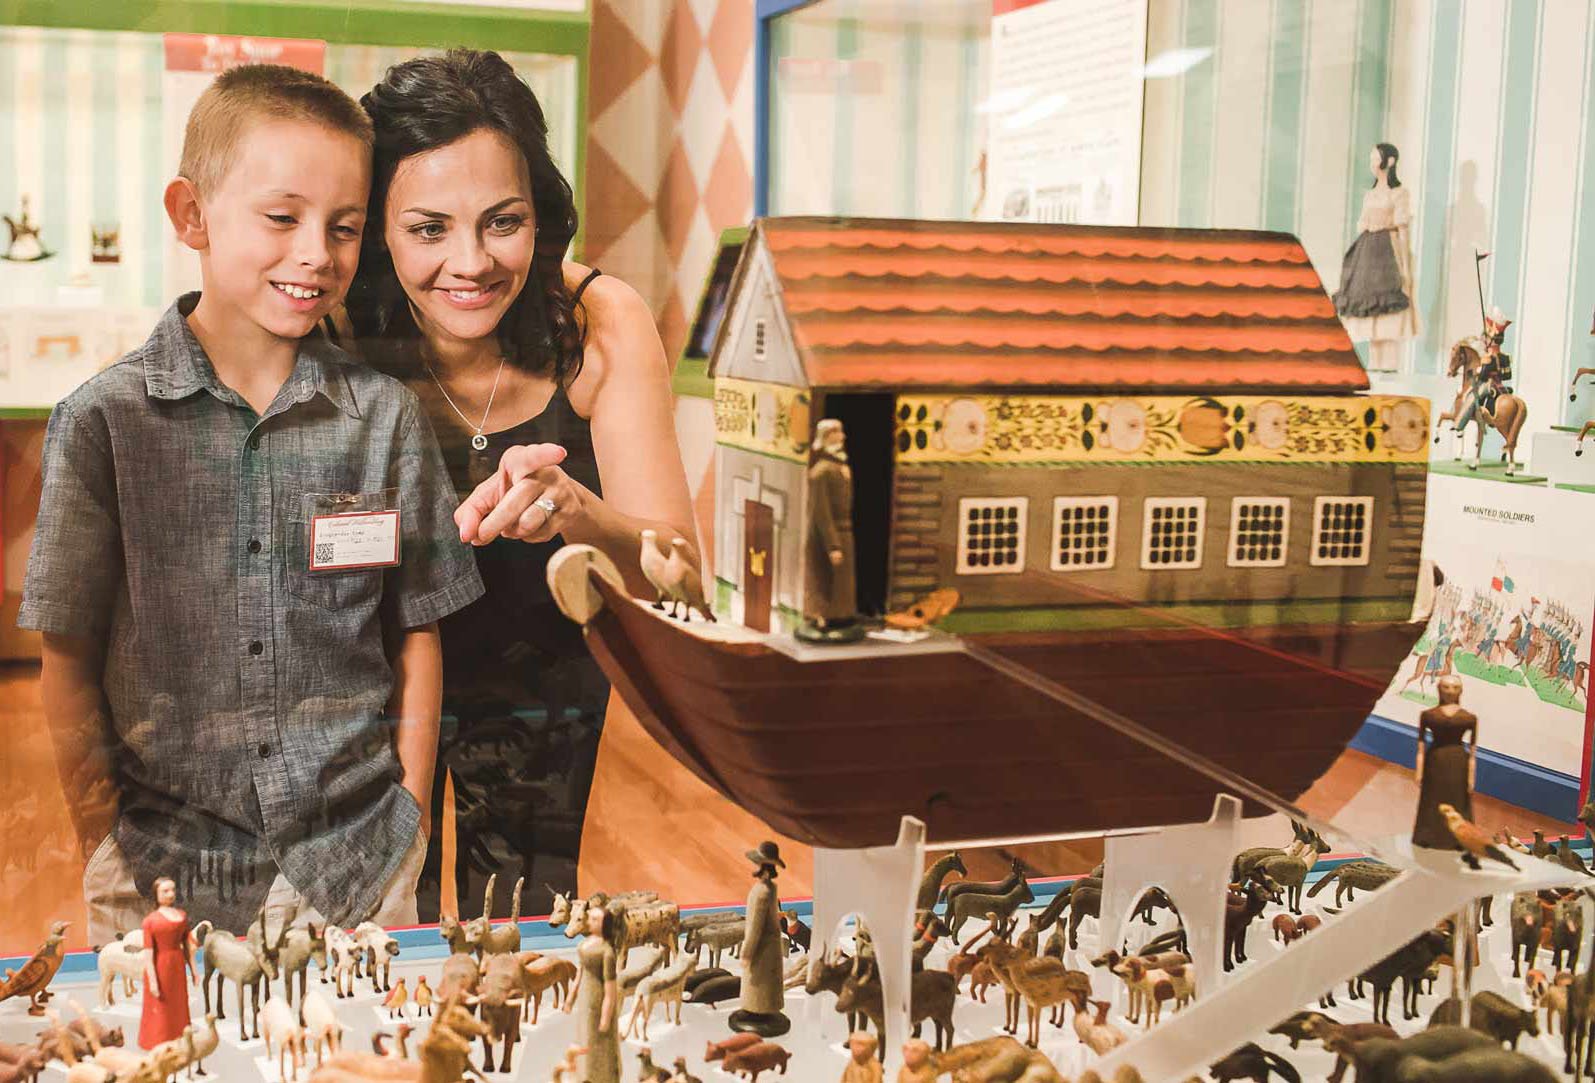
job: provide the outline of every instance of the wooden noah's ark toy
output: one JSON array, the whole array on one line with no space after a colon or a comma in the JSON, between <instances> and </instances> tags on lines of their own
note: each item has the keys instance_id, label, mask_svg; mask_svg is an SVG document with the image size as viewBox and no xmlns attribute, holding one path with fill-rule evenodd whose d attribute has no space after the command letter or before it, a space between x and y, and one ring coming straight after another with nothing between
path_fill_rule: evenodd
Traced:
<instances>
[{"instance_id":1,"label":"wooden noah's ark toy","mask_svg":"<svg viewBox=\"0 0 1595 1083\"><path fill-rule=\"evenodd\" d=\"M1083 832L1205 821L1222 786L1180 761L1049 697L1015 673L1032 672L1294 801L1344 750L1422 629L1412 620L1425 506L1428 402L1376 395L1300 242L1280 233L776 217L755 222L738 262L710 360L718 441L711 597L719 622L673 620L624 596L593 551L567 551L550 576L583 586L562 592L608 675L650 732L703 779L789 837L835 849L891 843L904 813L924 819L931 842ZM831 416L844 422L853 481L858 607L866 614L900 611L933 590L956 589L959 605L923 633L886 629L853 646L808 645L791 634L804 609L807 465L816 422Z\"/></svg>"}]
</instances>

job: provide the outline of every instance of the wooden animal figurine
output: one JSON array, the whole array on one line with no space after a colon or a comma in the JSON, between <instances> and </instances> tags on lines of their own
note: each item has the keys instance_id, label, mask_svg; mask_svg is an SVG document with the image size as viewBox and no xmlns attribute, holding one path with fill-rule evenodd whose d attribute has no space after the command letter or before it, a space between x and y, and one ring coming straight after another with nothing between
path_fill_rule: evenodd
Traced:
<instances>
[{"instance_id":1,"label":"wooden animal figurine","mask_svg":"<svg viewBox=\"0 0 1595 1083\"><path fill-rule=\"evenodd\" d=\"M688 1072L686 1058L679 1055L673 1063L673 1071L670 1077L669 1083L702 1083L701 1079Z\"/></svg>"},{"instance_id":2,"label":"wooden animal figurine","mask_svg":"<svg viewBox=\"0 0 1595 1083\"><path fill-rule=\"evenodd\" d=\"M740 1008L728 1019L732 1030L753 1032L768 1038L786 1033L790 1028L790 1022L784 1013L784 981L778 900L776 885L777 868L785 868L776 842L766 840L744 855L755 865L754 882L747 898L745 935L741 947L741 959L744 973L741 989Z\"/></svg>"},{"instance_id":3,"label":"wooden animal figurine","mask_svg":"<svg viewBox=\"0 0 1595 1083\"><path fill-rule=\"evenodd\" d=\"M718 1042L707 1043L703 1059L709 1063L723 1061L729 1054L761 1044L762 1040L758 1035L750 1033L739 1033Z\"/></svg>"},{"instance_id":4,"label":"wooden animal figurine","mask_svg":"<svg viewBox=\"0 0 1595 1083\"><path fill-rule=\"evenodd\" d=\"M966 1043L933 1055L933 1063L940 1074L952 1073L954 1080L1009 1081L1017 1083L1066 1083L1050 1060L1041 1052L1028 1048L1012 1037L999 1036ZM1113 1083L1140 1083L1139 1075L1115 1075ZM1102 1083L1095 1073L1089 1071L1079 1077L1078 1083Z\"/></svg>"},{"instance_id":5,"label":"wooden animal figurine","mask_svg":"<svg viewBox=\"0 0 1595 1083\"><path fill-rule=\"evenodd\" d=\"M1288 1083L1300 1083L1300 1074L1294 1066L1277 1054L1261 1048L1255 1043L1247 1043L1209 1067L1212 1077L1220 1083L1229 1083L1233 1080L1246 1079L1266 1083L1272 1072Z\"/></svg>"},{"instance_id":6,"label":"wooden animal figurine","mask_svg":"<svg viewBox=\"0 0 1595 1083\"><path fill-rule=\"evenodd\" d=\"M781 918L782 932L787 937L789 954L808 951L812 942L812 931L809 926L802 922L796 912L788 910L782 912Z\"/></svg>"},{"instance_id":7,"label":"wooden animal figurine","mask_svg":"<svg viewBox=\"0 0 1595 1083\"><path fill-rule=\"evenodd\" d=\"M1167 969L1153 969L1138 957L1129 957L1113 968L1113 972L1124 980L1130 992L1130 1011L1127 1017L1131 1023L1138 1021L1141 1009L1145 1010L1146 1026L1150 1027L1159 1020L1162 1002L1173 1001L1176 1010L1183 1008L1194 996L1196 990L1194 973L1189 966L1178 966Z\"/></svg>"},{"instance_id":8,"label":"wooden animal figurine","mask_svg":"<svg viewBox=\"0 0 1595 1083\"><path fill-rule=\"evenodd\" d=\"M278 957L278 969L282 979L286 998L292 1004L294 977L298 978L300 1000L302 1001L307 987L309 965L313 960L320 967L323 982L329 967L326 936L327 928L325 924L318 927L312 924L304 927L293 927L286 932Z\"/></svg>"},{"instance_id":9,"label":"wooden animal figurine","mask_svg":"<svg viewBox=\"0 0 1595 1083\"><path fill-rule=\"evenodd\" d=\"M484 907L481 916L466 923L463 930L468 942L474 946L479 962L488 954L514 953L520 950L521 932L518 924L523 878L518 879L513 890L511 912L507 923L496 927L491 926L491 913L496 874L489 876L485 892Z\"/></svg>"},{"instance_id":10,"label":"wooden animal figurine","mask_svg":"<svg viewBox=\"0 0 1595 1083\"><path fill-rule=\"evenodd\" d=\"M1010 859L1011 870L1009 875L1002 880L981 882L964 880L953 881L942 888L941 901L945 903L949 913L955 899L964 892L987 895L1001 895L1011 890L1024 880L1023 865L1018 859Z\"/></svg>"},{"instance_id":11,"label":"wooden animal figurine","mask_svg":"<svg viewBox=\"0 0 1595 1083\"><path fill-rule=\"evenodd\" d=\"M688 542L683 537L673 537L670 543L670 552L665 564L664 580L671 603L671 617L677 616L677 605L685 607L685 612L679 615L682 620L690 619L691 612L698 612L707 622L714 623L715 618L705 596L700 573Z\"/></svg>"},{"instance_id":12,"label":"wooden animal figurine","mask_svg":"<svg viewBox=\"0 0 1595 1083\"><path fill-rule=\"evenodd\" d=\"M389 979L392 960L400 954L400 948L396 939L374 922L364 921L355 927L353 934L357 947L363 953L373 992L387 992L390 988Z\"/></svg>"},{"instance_id":13,"label":"wooden animal figurine","mask_svg":"<svg viewBox=\"0 0 1595 1083\"><path fill-rule=\"evenodd\" d=\"M205 968L201 983L206 1011L211 1011L210 985L213 974L216 979L216 1012L219 1019L225 1019L223 1004L224 981L231 980L237 988L240 1041L249 1040L248 1026L253 1017L254 1037L259 1037L259 1015L263 985L269 986L269 980L275 976L275 951L264 948L254 930L263 927L263 913L251 927L252 932L245 942L240 942L230 931L213 928L208 920L199 922L195 930L206 929L205 935L200 939ZM250 1015L246 1015L244 1006L246 989L249 995ZM279 944L286 931L285 927L279 935Z\"/></svg>"},{"instance_id":14,"label":"wooden animal figurine","mask_svg":"<svg viewBox=\"0 0 1595 1083\"><path fill-rule=\"evenodd\" d=\"M519 1038L521 1018L526 999L525 984L525 963L519 954L495 953L487 957L477 992L477 1011L489 1030L482 1038L484 1072L494 1072L493 1047L495 1043L503 1043L497 1071L511 1073L514 1048Z\"/></svg>"},{"instance_id":15,"label":"wooden animal figurine","mask_svg":"<svg viewBox=\"0 0 1595 1083\"><path fill-rule=\"evenodd\" d=\"M902 1056L903 1062L899 1070L896 1083L935 1083L940 1073L932 1060L932 1050L928 1043L918 1038L910 1038L902 1045Z\"/></svg>"},{"instance_id":16,"label":"wooden animal figurine","mask_svg":"<svg viewBox=\"0 0 1595 1083\"><path fill-rule=\"evenodd\" d=\"M725 1072L747 1076L748 1083L756 1083L760 1073L779 1069L780 1074L785 1075L790 1056L789 1052L777 1044L766 1041L762 1041L756 1045L727 1054L721 1066Z\"/></svg>"},{"instance_id":17,"label":"wooden animal figurine","mask_svg":"<svg viewBox=\"0 0 1595 1083\"><path fill-rule=\"evenodd\" d=\"M47 1060L43 1053L33 1047L0 1042L0 1079L8 1083L35 1083L46 1066Z\"/></svg>"},{"instance_id":18,"label":"wooden animal figurine","mask_svg":"<svg viewBox=\"0 0 1595 1083\"><path fill-rule=\"evenodd\" d=\"M16 970L7 969L0 985L0 1001L26 995L29 999L28 1015L41 1016L50 995L47 988L60 968L64 955L61 947L65 931L72 923L65 921L52 922L49 934L41 946L28 961Z\"/></svg>"},{"instance_id":19,"label":"wooden animal figurine","mask_svg":"<svg viewBox=\"0 0 1595 1083\"><path fill-rule=\"evenodd\" d=\"M418 1018L422 1016L431 1016L434 997L425 975L420 975L417 979L417 983L413 996Z\"/></svg>"},{"instance_id":20,"label":"wooden animal figurine","mask_svg":"<svg viewBox=\"0 0 1595 1083\"><path fill-rule=\"evenodd\" d=\"M465 925L454 915L442 914L439 921L439 936L449 945L451 954L474 954L474 946L467 937Z\"/></svg>"},{"instance_id":21,"label":"wooden animal figurine","mask_svg":"<svg viewBox=\"0 0 1595 1083\"><path fill-rule=\"evenodd\" d=\"M841 1083L883 1083L883 1073L881 1062L877 1058L879 1043L875 1035L860 1031L850 1034L847 1043L850 1058L841 1078Z\"/></svg>"},{"instance_id":22,"label":"wooden animal figurine","mask_svg":"<svg viewBox=\"0 0 1595 1083\"><path fill-rule=\"evenodd\" d=\"M664 612L666 599L670 598L669 579L667 570L668 556L660 551L657 541L657 532L651 529L645 529L640 532L640 568L645 578L656 591L656 598L652 607Z\"/></svg>"},{"instance_id":23,"label":"wooden animal figurine","mask_svg":"<svg viewBox=\"0 0 1595 1083\"><path fill-rule=\"evenodd\" d=\"M569 987L577 980L576 965L566 959L549 956L544 956L524 963L525 976L523 983L532 1006L531 1022L535 1026L539 1020L541 999L544 993L552 990L554 994L553 1006L556 1010L562 1007L566 999Z\"/></svg>"},{"instance_id":24,"label":"wooden animal figurine","mask_svg":"<svg viewBox=\"0 0 1595 1083\"><path fill-rule=\"evenodd\" d=\"M950 1046L954 1033L953 1017L957 998L952 976L944 971L927 969L911 975L910 987L909 1020L911 1026L917 1027L928 1018L934 1023L936 1034L936 1048L941 1049ZM877 1033L885 1033L883 993L878 971L873 960L856 959L854 970L844 982L837 996L836 1010L841 1013L858 1013L869 1019ZM884 1048L878 1052L884 1058Z\"/></svg>"},{"instance_id":25,"label":"wooden animal figurine","mask_svg":"<svg viewBox=\"0 0 1595 1083\"><path fill-rule=\"evenodd\" d=\"M279 1064L279 1074L284 1083L296 1078L306 1059L305 1032L286 999L273 997L268 1000L261 1010L261 1034L265 1045L267 1058L271 1057L275 1046Z\"/></svg>"},{"instance_id":26,"label":"wooden animal figurine","mask_svg":"<svg viewBox=\"0 0 1595 1083\"><path fill-rule=\"evenodd\" d=\"M469 1060L470 1042L486 1032L486 1026L472 1016L456 997L440 1001L436 1019L420 1041L420 1061L396 1060L377 1053L360 1052L338 1053L310 1077L310 1083L350 1083L355 1080L385 1083L456 1083L468 1073L482 1083L486 1080ZM566 1076L556 1068L555 1081L567 1077L569 1083L580 1083L580 1075Z\"/></svg>"},{"instance_id":27,"label":"wooden animal figurine","mask_svg":"<svg viewBox=\"0 0 1595 1083\"><path fill-rule=\"evenodd\" d=\"M903 609L886 613L884 623L891 628L907 630L919 630L950 614L959 604L961 594L954 588L940 588L918 599Z\"/></svg>"},{"instance_id":28,"label":"wooden animal figurine","mask_svg":"<svg viewBox=\"0 0 1595 1083\"><path fill-rule=\"evenodd\" d=\"M405 984L405 979L401 976L383 1000L383 1006L388 1009L391 1019L398 1019L402 1017L404 1008L409 999Z\"/></svg>"},{"instance_id":29,"label":"wooden animal figurine","mask_svg":"<svg viewBox=\"0 0 1595 1083\"><path fill-rule=\"evenodd\" d=\"M1519 1038L1524 1034L1537 1038L1540 1032L1537 1018L1533 1010L1524 1010L1494 991L1481 991L1471 996L1469 1026L1516 1050ZM1461 1018L1460 1001L1455 998L1448 998L1436 1006L1429 1019L1429 1026L1458 1025Z\"/></svg>"},{"instance_id":30,"label":"wooden animal figurine","mask_svg":"<svg viewBox=\"0 0 1595 1083\"><path fill-rule=\"evenodd\" d=\"M136 990L136 982L142 979L146 963L142 931L136 930L96 950L96 963L100 982L98 1004L103 1009L114 1005L113 991L116 983L120 979L125 997L131 997Z\"/></svg>"},{"instance_id":31,"label":"wooden animal figurine","mask_svg":"<svg viewBox=\"0 0 1595 1083\"><path fill-rule=\"evenodd\" d=\"M671 1021L680 1026L682 998L686 980L696 968L696 957L682 952L667 966L645 977L638 985L636 1003L626 1032L630 1036L635 1032L640 1016L642 1040L648 1041L648 1028L656 1004L663 1004L667 1021ZM671 1017L672 1005L675 1011L673 1021Z\"/></svg>"},{"instance_id":32,"label":"wooden animal figurine","mask_svg":"<svg viewBox=\"0 0 1595 1083\"><path fill-rule=\"evenodd\" d=\"M1286 912L1275 916L1272 922L1272 927L1275 942L1282 942L1287 945L1291 944L1302 935L1299 926L1293 917Z\"/></svg>"},{"instance_id":33,"label":"wooden animal figurine","mask_svg":"<svg viewBox=\"0 0 1595 1083\"><path fill-rule=\"evenodd\" d=\"M305 1040L307 1047L313 1046L316 1052L318 1067L323 1064L325 1057L330 1054L336 1055L341 1049L342 1033L344 1026L338 1019L332 1006L318 990L311 990L301 1005L301 1014L305 1031Z\"/></svg>"},{"instance_id":34,"label":"wooden animal figurine","mask_svg":"<svg viewBox=\"0 0 1595 1083\"><path fill-rule=\"evenodd\" d=\"M1006 935L1012 923L1014 914L1020 907L1034 901L1034 896L1027 882L1022 879L1013 888L1000 895L988 895L969 893L959 894L949 905L947 910L952 941L956 944L958 931L970 917L983 918L994 914L998 922L999 934Z\"/></svg>"},{"instance_id":35,"label":"wooden animal figurine","mask_svg":"<svg viewBox=\"0 0 1595 1083\"><path fill-rule=\"evenodd\" d=\"M1495 845L1487 833L1462 817L1452 805L1443 802L1438 805L1438 810L1445 819L1446 825L1453 838L1463 851L1463 860L1471 869L1481 869L1480 858L1484 857L1506 865L1516 871L1518 867L1499 846Z\"/></svg>"},{"instance_id":36,"label":"wooden animal figurine","mask_svg":"<svg viewBox=\"0 0 1595 1083\"><path fill-rule=\"evenodd\" d=\"M1231 971L1235 964L1246 961L1245 942L1246 931L1252 920L1259 916L1268 902L1280 903L1281 897L1277 891L1271 891L1255 880L1248 880L1241 893L1230 892L1226 899L1226 907L1224 931L1224 970Z\"/></svg>"},{"instance_id":37,"label":"wooden animal figurine","mask_svg":"<svg viewBox=\"0 0 1595 1083\"><path fill-rule=\"evenodd\" d=\"M967 876L967 869L958 851L951 851L935 861L924 873L917 893L915 905L916 913L933 909L942 892L942 885L947 878L955 873L960 876Z\"/></svg>"},{"instance_id":38,"label":"wooden animal figurine","mask_svg":"<svg viewBox=\"0 0 1595 1083\"><path fill-rule=\"evenodd\" d=\"M1315 897L1332 883L1335 887L1335 907L1341 907L1343 898L1347 901L1354 900L1356 890L1375 890L1391 880L1400 872L1398 868L1370 859L1358 859L1341 865L1331 870L1318 880L1306 893L1308 898Z\"/></svg>"},{"instance_id":39,"label":"wooden animal figurine","mask_svg":"<svg viewBox=\"0 0 1595 1083\"><path fill-rule=\"evenodd\" d=\"M638 1083L668 1083L671 1073L653 1063L649 1046L645 1046L638 1052L639 1068L637 1077Z\"/></svg>"}]
</instances>

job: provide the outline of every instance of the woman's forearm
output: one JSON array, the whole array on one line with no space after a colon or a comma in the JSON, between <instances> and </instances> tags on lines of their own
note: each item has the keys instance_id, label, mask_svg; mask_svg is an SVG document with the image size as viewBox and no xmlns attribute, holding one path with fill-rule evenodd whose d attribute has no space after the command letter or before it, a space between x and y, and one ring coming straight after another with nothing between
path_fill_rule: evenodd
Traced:
<instances>
[{"instance_id":1,"label":"woman's forearm","mask_svg":"<svg viewBox=\"0 0 1595 1083\"><path fill-rule=\"evenodd\" d=\"M583 514L563 535L567 542L592 545L614 561L624 577L629 592L638 596L651 596L654 590L642 573L640 565L640 534L645 528L656 531L662 554L667 553L670 540L675 537L685 537L695 561L700 561L693 524L650 519L625 514L584 486L582 490Z\"/></svg>"}]
</instances>

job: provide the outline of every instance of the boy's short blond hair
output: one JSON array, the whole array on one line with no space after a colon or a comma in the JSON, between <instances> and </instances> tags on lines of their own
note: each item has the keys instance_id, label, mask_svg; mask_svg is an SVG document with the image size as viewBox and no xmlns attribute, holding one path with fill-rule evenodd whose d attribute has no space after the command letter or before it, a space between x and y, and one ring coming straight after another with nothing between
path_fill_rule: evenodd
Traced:
<instances>
[{"instance_id":1,"label":"boy's short blond hair","mask_svg":"<svg viewBox=\"0 0 1595 1083\"><path fill-rule=\"evenodd\" d=\"M187 120L179 174L194 184L201 194L211 193L227 174L241 138L251 121L262 119L307 120L357 138L369 150L373 144L373 129L367 113L339 87L321 76L282 65L253 64L226 70L201 94Z\"/></svg>"}]
</instances>

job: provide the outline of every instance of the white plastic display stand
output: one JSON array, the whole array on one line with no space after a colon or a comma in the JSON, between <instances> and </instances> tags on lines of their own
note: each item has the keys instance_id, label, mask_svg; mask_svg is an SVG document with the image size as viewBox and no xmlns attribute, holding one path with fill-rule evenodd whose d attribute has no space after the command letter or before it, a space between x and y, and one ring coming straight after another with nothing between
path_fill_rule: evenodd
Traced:
<instances>
[{"instance_id":1,"label":"white plastic display stand","mask_svg":"<svg viewBox=\"0 0 1595 1083\"><path fill-rule=\"evenodd\" d=\"M908 1035L911 956L917 890L924 867L926 824L917 818L905 816L901 821L898 841L892 846L842 850L817 847L814 851L814 892L810 958L812 967L826 960L837 940L839 924L850 915L857 915L869 930L882 985L885 1030L881 1040L889 1052ZM824 1012L821 1020L837 1015L833 1012Z\"/></svg>"},{"instance_id":2,"label":"white plastic display stand","mask_svg":"<svg viewBox=\"0 0 1595 1083\"><path fill-rule=\"evenodd\" d=\"M1148 888L1159 887L1168 895L1183 920L1196 977L1198 994L1216 987L1221 970L1226 896L1233 859L1240 847L1236 836L1241 818L1241 802L1224 793L1215 798L1213 814L1208 822L1170 827L1144 834L1109 836L1106 841L1104 878L1097 940L1103 950L1120 944L1121 932L1136 902ZM1091 968L1093 987L1098 998L1110 1000L1127 987L1105 968Z\"/></svg>"},{"instance_id":3,"label":"white plastic display stand","mask_svg":"<svg viewBox=\"0 0 1595 1083\"><path fill-rule=\"evenodd\" d=\"M1300 1004L1358 974L1410 941L1417 931L1429 928L1481 895L1585 885L1588 877L1549 862L1514 853L1519 873L1498 865L1477 872L1464 868L1455 852L1414 850L1399 838L1385 850L1405 871L1382 888L1360 896L1346 911L1275 957L1248 965L1244 977L1204 996L1139 1039L1119 1048L1103 1059L1097 1070L1107 1079L1123 1064L1134 1065L1145 1079L1182 1079L1206 1072L1206 1066L1257 1036L1262 1020L1278 1020L1283 1006ZM1194 950L1198 935L1188 922Z\"/></svg>"},{"instance_id":4,"label":"white plastic display stand","mask_svg":"<svg viewBox=\"0 0 1595 1083\"><path fill-rule=\"evenodd\" d=\"M1595 434L1585 441L1582 455L1575 454L1577 447L1576 433L1559 429L1534 433L1531 441L1530 470L1533 474L1545 476L1551 485L1570 484L1595 486Z\"/></svg>"}]
</instances>

